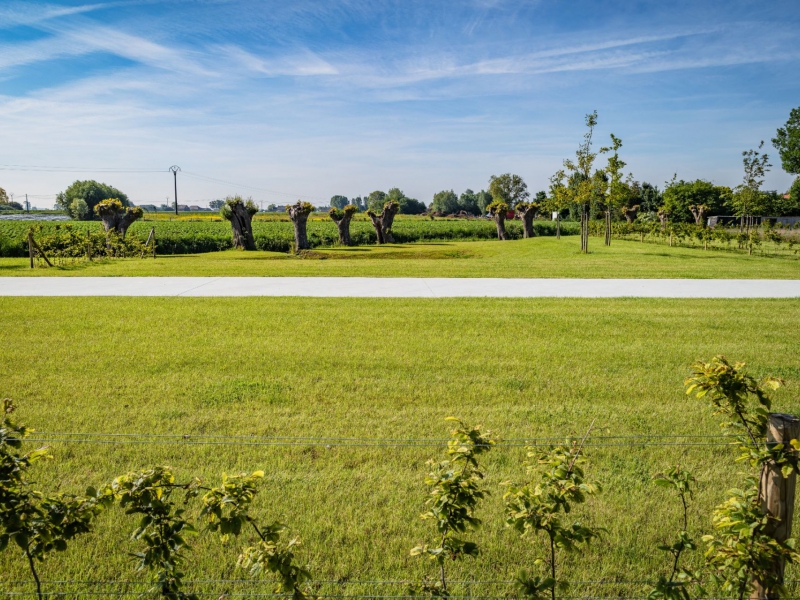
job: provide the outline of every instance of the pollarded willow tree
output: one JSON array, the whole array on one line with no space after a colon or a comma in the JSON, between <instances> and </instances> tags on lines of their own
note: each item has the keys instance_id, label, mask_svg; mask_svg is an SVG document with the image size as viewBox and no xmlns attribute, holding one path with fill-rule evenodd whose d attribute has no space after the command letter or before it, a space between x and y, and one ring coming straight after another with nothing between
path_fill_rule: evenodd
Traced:
<instances>
[{"instance_id":1,"label":"pollarded willow tree","mask_svg":"<svg viewBox=\"0 0 800 600\"><path fill-rule=\"evenodd\" d=\"M506 240L508 239L505 227L505 221L509 208L508 203L495 201L487 205L486 209L493 217L496 227L499 240Z\"/></svg>"},{"instance_id":2,"label":"pollarded willow tree","mask_svg":"<svg viewBox=\"0 0 800 600\"><path fill-rule=\"evenodd\" d=\"M239 195L231 197L227 197L220 210L220 214L231 223L233 238L233 244L234 248L245 250L256 250L252 229L252 216L258 212L258 208L251 198L244 200Z\"/></svg>"},{"instance_id":3,"label":"pollarded willow tree","mask_svg":"<svg viewBox=\"0 0 800 600\"><path fill-rule=\"evenodd\" d=\"M349 203L341 209L334 207L329 210L329 214L331 218L338 227L339 243L346 246L352 245L350 233L350 224L352 217L357 211L357 207Z\"/></svg>"},{"instance_id":4,"label":"pollarded willow tree","mask_svg":"<svg viewBox=\"0 0 800 600\"><path fill-rule=\"evenodd\" d=\"M523 224L523 234L524 238L531 238L536 236L533 226L533 220L538 215L540 208L540 204L535 202L518 202L515 208L521 219Z\"/></svg>"},{"instance_id":5,"label":"pollarded willow tree","mask_svg":"<svg viewBox=\"0 0 800 600\"><path fill-rule=\"evenodd\" d=\"M400 209L400 205L397 201L391 200L386 202L380 215L376 215L373 211L366 211L376 231L378 244L389 243L395 243L392 233L392 227L394 218L398 213Z\"/></svg>"},{"instance_id":6,"label":"pollarded willow tree","mask_svg":"<svg viewBox=\"0 0 800 600\"><path fill-rule=\"evenodd\" d=\"M294 205L287 206L286 210L294 226L295 251L306 250L310 248L307 232L307 222L309 214L315 210L312 204L298 200Z\"/></svg>"},{"instance_id":7,"label":"pollarded willow tree","mask_svg":"<svg viewBox=\"0 0 800 600\"><path fill-rule=\"evenodd\" d=\"M143 216L143 210L139 207L126 207L119 199L113 198L109 198L103 200L95 205L94 210L100 218L106 233L114 232L124 239L129 226L134 222Z\"/></svg>"},{"instance_id":8,"label":"pollarded willow tree","mask_svg":"<svg viewBox=\"0 0 800 600\"><path fill-rule=\"evenodd\" d=\"M491 175L488 190L491 195L494 202L505 202L510 208L514 208L518 203L526 201L530 196L526 184L521 176L515 174L507 173L499 176Z\"/></svg>"},{"instance_id":9,"label":"pollarded willow tree","mask_svg":"<svg viewBox=\"0 0 800 600\"><path fill-rule=\"evenodd\" d=\"M588 253L588 238L590 207L595 194L596 181L593 177L593 165L598 153L592 152L592 141L593 131L598 121L597 110L590 114L586 114L585 121L588 130L584 135L584 139L576 152L576 157L574 161L569 159L564 160L564 166L572 175L568 178L575 183L567 188L570 192L571 200L580 206L581 214L581 253Z\"/></svg>"}]
</instances>

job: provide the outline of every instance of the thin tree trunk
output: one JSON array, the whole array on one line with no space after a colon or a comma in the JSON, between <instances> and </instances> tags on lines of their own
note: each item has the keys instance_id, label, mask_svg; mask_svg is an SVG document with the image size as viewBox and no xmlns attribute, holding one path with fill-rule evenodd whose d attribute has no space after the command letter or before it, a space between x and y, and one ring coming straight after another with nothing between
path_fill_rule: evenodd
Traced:
<instances>
[{"instance_id":1,"label":"thin tree trunk","mask_svg":"<svg viewBox=\"0 0 800 600\"><path fill-rule=\"evenodd\" d=\"M39 600L43 599L41 584L37 571L35 567L34 560L30 553L29 549L26 547L25 553L27 557L29 564L30 570L34 578L36 587L37 597Z\"/></svg>"},{"instance_id":2,"label":"thin tree trunk","mask_svg":"<svg viewBox=\"0 0 800 600\"><path fill-rule=\"evenodd\" d=\"M610 247L611 243L611 225L612 221L611 216L611 211L607 210L605 214L605 245Z\"/></svg>"},{"instance_id":3,"label":"thin tree trunk","mask_svg":"<svg viewBox=\"0 0 800 600\"><path fill-rule=\"evenodd\" d=\"M589 214L588 207L584 204L581 209L581 253L588 254L588 232Z\"/></svg>"},{"instance_id":4,"label":"thin tree trunk","mask_svg":"<svg viewBox=\"0 0 800 600\"><path fill-rule=\"evenodd\" d=\"M560 212L557 213L556 222L556 239L560 239L561 235L560 220L561 222L560 216Z\"/></svg>"}]
</instances>

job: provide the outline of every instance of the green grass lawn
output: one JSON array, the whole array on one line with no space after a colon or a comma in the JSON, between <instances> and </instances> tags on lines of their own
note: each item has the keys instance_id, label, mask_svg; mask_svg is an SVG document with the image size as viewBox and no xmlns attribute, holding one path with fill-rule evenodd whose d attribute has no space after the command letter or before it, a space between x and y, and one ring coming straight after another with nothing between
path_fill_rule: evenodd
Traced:
<instances>
[{"instance_id":1,"label":"green grass lawn","mask_svg":"<svg viewBox=\"0 0 800 600\"><path fill-rule=\"evenodd\" d=\"M600 239L590 238L590 255L579 255L579 240L576 235L559 239L548 237L502 242L495 241L451 242L325 249L312 251L302 258L281 253L228 251L193 255L160 256L156 259L128 259L89 264L85 263L51 269L44 267L31 270L27 259L0 258L0 276L326 276L411 277L584 277L609 278L800 278L800 262L797 258L754 256L718 251L708 251L635 242L614 240L611 247L604 247Z\"/></svg>"},{"instance_id":2,"label":"green grass lawn","mask_svg":"<svg viewBox=\"0 0 800 600\"><path fill-rule=\"evenodd\" d=\"M788 386L776 394L775 409L800 413L800 330L796 326L800 300L389 300L366 299L0 298L0 395L19 402L19 418L42 432L220 435L395 439L447 437L449 414L480 422L506 439L578 435L596 418L599 435L651 435L608 447L589 446L588 474L604 484L604 493L580 511L579 516L608 530L603 539L566 567L565 576L572 581L617 581L614 585L580 584L572 596L641 595L642 586L623 582L650 580L667 569L667 559L654 548L678 528L679 505L649 480L654 473L676 463L694 471L700 482L691 511L690 529L697 534L710 530L710 510L743 478L729 446L646 446L664 435L712 435L720 433L709 405L683 394L682 382L692 361L719 353L750 363L754 374L783 376ZM165 464L173 466L181 480L196 475L215 483L221 474L264 468L267 475L256 511L264 520L282 519L305 541L299 553L320 581L403 580L433 573L433 564L407 556L411 547L433 537L432 524L418 519L425 497L425 461L441 452L435 447L401 446L364 447L301 443L295 445L193 444L167 442L140 444L52 443L55 460L33 471L42 488L78 491L132 469ZM524 477L522 449L500 446L486 457L490 496L480 514L486 525L474 537L484 551L479 558L447 567L456 580L506 581L541 554L543 546L520 539L503 526L500 482ZM136 523L116 508L103 515L98 531L41 567L44 580L143 581L127 554L137 546L127 538ZM238 545L223 547L207 534L196 539L186 573L195 580L246 578L234 568ZM0 554L0 592L28 577L23 559L12 549ZM403 594L403 585L325 585L323 593ZM271 584L201 584L207 592L272 591ZM510 587L502 583L454 587L453 594L502 595Z\"/></svg>"}]
</instances>

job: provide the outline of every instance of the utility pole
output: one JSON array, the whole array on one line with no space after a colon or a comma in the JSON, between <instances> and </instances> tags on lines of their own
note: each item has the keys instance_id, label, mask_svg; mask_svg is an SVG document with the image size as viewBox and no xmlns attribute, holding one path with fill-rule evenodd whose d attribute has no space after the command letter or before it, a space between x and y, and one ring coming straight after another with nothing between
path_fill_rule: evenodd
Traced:
<instances>
[{"instance_id":1,"label":"utility pole","mask_svg":"<svg viewBox=\"0 0 800 600\"><path fill-rule=\"evenodd\" d=\"M179 166L173 165L168 169L173 173L174 177L174 187L175 207L175 211L176 217L178 214L177 190L177 173L181 170Z\"/></svg>"},{"instance_id":2,"label":"utility pole","mask_svg":"<svg viewBox=\"0 0 800 600\"><path fill-rule=\"evenodd\" d=\"M28 200L28 196L26 192L25 196L26 198L25 202L26 206L26 210L29 214L30 212L30 204Z\"/></svg>"}]
</instances>

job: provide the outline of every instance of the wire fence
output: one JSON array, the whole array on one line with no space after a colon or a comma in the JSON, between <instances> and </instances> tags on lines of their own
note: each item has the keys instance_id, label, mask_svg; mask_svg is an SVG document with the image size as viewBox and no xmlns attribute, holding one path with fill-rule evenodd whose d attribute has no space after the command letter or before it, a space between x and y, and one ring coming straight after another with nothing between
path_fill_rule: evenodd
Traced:
<instances>
[{"instance_id":1,"label":"wire fence","mask_svg":"<svg viewBox=\"0 0 800 600\"><path fill-rule=\"evenodd\" d=\"M24 441L39 443L69 443L121 445L140 444L221 445L250 446L281 446L364 447L442 447L447 445L449 439L416 438L302 437L239 435L117 433L81 432L51 432L37 431ZM727 446L737 443L734 436L721 434L715 435L678 435L639 434L611 436L589 436L583 446L590 447L671 446ZM494 446L504 448L547 447L563 443L568 436L555 437L511 438L498 441Z\"/></svg>"}]
</instances>

